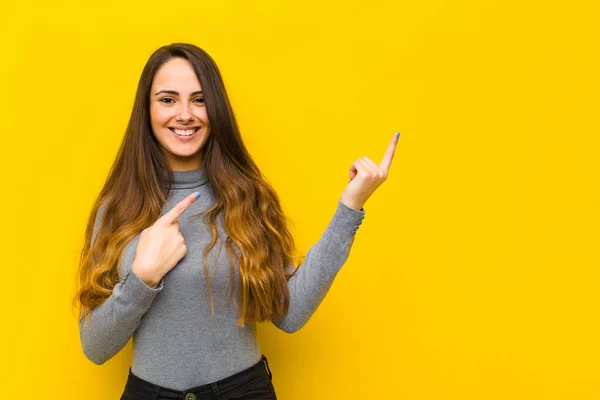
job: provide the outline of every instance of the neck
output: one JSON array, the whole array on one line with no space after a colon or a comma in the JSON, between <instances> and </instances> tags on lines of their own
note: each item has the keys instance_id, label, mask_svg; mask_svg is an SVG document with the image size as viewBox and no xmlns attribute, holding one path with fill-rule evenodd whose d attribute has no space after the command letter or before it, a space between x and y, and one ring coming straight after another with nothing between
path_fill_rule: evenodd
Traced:
<instances>
[{"instance_id":1,"label":"neck","mask_svg":"<svg viewBox=\"0 0 600 400\"><path fill-rule=\"evenodd\" d=\"M182 171L172 170L173 180L172 189L189 189L199 187L207 184L208 182L205 169L200 167L199 168L188 170Z\"/></svg>"},{"instance_id":2,"label":"neck","mask_svg":"<svg viewBox=\"0 0 600 400\"><path fill-rule=\"evenodd\" d=\"M170 170L177 172L182 172L194 170L201 168L202 164L202 160L199 154L193 156L187 157L183 157L172 154L167 154L167 160Z\"/></svg>"}]
</instances>

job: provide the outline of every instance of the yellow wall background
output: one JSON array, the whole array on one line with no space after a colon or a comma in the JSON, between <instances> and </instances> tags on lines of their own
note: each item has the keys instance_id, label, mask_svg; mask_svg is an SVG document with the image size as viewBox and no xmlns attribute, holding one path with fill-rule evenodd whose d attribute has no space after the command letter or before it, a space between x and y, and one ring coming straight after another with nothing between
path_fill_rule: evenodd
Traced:
<instances>
[{"instance_id":1,"label":"yellow wall background","mask_svg":"<svg viewBox=\"0 0 600 400\"><path fill-rule=\"evenodd\" d=\"M139 75L147 58L159 46L178 41L191 42L207 50L219 65L249 150L281 196L300 248L303 252L320 237L347 182L350 163L365 154L379 163L392 134L402 132L389 178L365 205L367 212L350 257L318 311L302 330L290 336L269 324L259 325L260 343L269 360L279 399L600 399L599 247L600 231L599 149L599 4L594 1L340 1L266 1L2 2L0 40L2 215L2 398L119 398L131 358L131 344L103 366L92 365L82 354L76 318L69 304L75 289L76 265L90 208L104 181L126 127Z\"/></svg>"}]
</instances>

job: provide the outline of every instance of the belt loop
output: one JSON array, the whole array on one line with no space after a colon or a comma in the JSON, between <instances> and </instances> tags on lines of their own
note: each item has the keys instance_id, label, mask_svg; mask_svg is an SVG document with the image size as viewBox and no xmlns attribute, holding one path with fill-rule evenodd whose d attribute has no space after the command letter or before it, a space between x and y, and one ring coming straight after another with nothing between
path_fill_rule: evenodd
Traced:
<instances>
[{"instance_id":1,"label":"belt loop","mask_svg":"<svg viewBox=\"0 0 600 400\"><path fill-rule=\"evenodd\" d=\"M262 358L264 362L269 375L269 377L272 381L272 374L268 364L268 362L266 357L263 353Z\"/></svg>"},{"instance_id":2,"label":"belt loop","mask_svg":"<svg viewBox=\"0 0 600 400\"><path fill-rule=\"evenodd\" d=\"M218 384L216 382L212 382L214 383L211 383L211 388L213 392L213 394L216 398L220 398L220 393Z\"/></svg>"}]
</instances>

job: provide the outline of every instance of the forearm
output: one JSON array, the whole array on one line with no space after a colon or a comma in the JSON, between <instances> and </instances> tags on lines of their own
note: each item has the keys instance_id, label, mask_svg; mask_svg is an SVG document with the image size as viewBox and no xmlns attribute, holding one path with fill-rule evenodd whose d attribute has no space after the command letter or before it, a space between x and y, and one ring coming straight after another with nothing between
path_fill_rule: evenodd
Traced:
<instances>
[{"instance_id":1,"label":"forearm","mask_svg":"<svg viewBox=\"0 0 600 400\"><path fill-rule=\"evenodd\" d=\"M101 365L118 353L127 343L139 325L144 314L150 307L154 298L162 289L162 280L157 288L152 288L147 285L134 273L130 272L123 281L116 284L110 297L92 312L89 319L80 319L79 324L82 349L87 358L96 364Z\"/></svg>"},{"instance_id":2,"label":"forearm","mask_svg":"<svg viewBox=\"0 0 600 400\"><path fill-rule=\"evenodd\" d=\"M289 280L290 302L288 312L284 318L273 322L275 326L289 333L295 332L305 325L320 305L331 287L336 275L349 257L351 247L354 241L355 233L364 218L365 211L350 208L340 201L333 217L318 242L313 245L308 251L305 259L296 272Z\"/></svg>"}]
</instances>

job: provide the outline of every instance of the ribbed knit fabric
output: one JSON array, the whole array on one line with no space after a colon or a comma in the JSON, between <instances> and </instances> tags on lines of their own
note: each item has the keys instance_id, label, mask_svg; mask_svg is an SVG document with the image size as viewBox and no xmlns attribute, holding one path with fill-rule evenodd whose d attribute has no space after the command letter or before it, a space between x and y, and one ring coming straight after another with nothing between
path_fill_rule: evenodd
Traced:
<instances>
[{"instance_id":1,"label":"ribbed knit fabric","mask_svg":"<svg viewBox=\"0 0 600 400\"><path fill-rule=\"evenodd\" d=\"M201 218L191 216L207 209L214 201L214 194L207 179L205 169L189 171L175 171L173 190L161 213L165 213L189 194L199 191L201 196L180 216L180 231L185 239L187 253L170 272L165 275L156 289L149 287L131 271L139 238L139 234L128 243L122 255L119 270L120 282L115 285L112 295L93 312L90 320L79 322L81 343L86 357L96 364L102 364L119 352L133 335L133 349L132 372L140 378L158 385L179 390L214 382L248 368L260 360L261 354L256 335L256 324L246 322L244 327L236 326L239 315L239 261L235 265L235 288L237 309L230 300L231 266L225 246L226 233L221 223L216 225L221 237L207 257L214 308L213 317L204 273L203 250L212 239L210 231ZM338 201L334 214L319 240L307 251L305 259L294 276L288 281L291 296L289 311L283 319L271 323L286 332L292 333L304 326L324 299L338 272L348 258L355 234L365 215L364 209L355 210ZM93 239L97 234L103 215L102 206L95 222ZM293 271L294 265L288 265L285 271Z\"/></svg>"}]
</instances>

